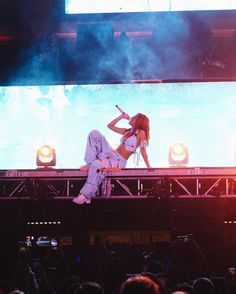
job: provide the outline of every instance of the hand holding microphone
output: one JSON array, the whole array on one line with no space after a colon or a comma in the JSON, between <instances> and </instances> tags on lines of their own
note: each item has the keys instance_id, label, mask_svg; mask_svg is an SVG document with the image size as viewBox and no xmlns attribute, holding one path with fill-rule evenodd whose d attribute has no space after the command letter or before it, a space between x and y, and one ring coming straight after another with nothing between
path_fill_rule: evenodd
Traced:
<instances>
[{"instance_id":1,"label":"hand holding microphone","mask_svg":"<svg viewBox=\"0 0 236 294\"><path fill-rule=\"evenodd\" d=\"M117 105L115 105L118 110L122 113L123 117L124 118L128 120L130 120L130 116L126 113Z\"/></svg>"}]
</instances>

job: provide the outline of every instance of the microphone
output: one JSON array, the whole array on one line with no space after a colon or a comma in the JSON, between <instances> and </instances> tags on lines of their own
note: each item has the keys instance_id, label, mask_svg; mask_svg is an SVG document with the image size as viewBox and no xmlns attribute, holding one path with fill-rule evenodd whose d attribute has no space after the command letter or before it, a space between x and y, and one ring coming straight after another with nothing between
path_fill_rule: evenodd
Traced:
<instances>
[{"instance_id":1,"label":"microphone","mask_svg":"<svg viewBox=\"0 0 236 294\"><path fill-rule=\"evenodd\" d=\"M123 114L125 114L125 112L117 105L115 105L118 110Z\"/></svg>"},{"instance_id":2,"label":"microphone","mask_svg":"<svg viewBox=\"0 0 236 294\"><path fill-rule=\"evenodd\" d=\"M126 114L127 115L127 119L130 120L130 116L126 113L117 105L115 105L118 110L123 114Z\"/></svg>"}]
</instances>

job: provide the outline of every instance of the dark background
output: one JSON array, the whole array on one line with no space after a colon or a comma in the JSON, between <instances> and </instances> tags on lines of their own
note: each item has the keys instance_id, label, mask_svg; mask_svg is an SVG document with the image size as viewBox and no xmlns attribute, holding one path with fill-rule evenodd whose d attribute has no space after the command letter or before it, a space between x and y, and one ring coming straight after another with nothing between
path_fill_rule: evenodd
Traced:
<instances>
[{"instance_id":1,"label":"dark background","mask_svg":"<svg viewBox=\"0 0 236 294\"><path fill-rule=\"evenodd\" d=\"M2 0L0 10L0 81L2 85L15 84L46 84L78 82L78 83L117 82L137 80L163 79L168 80L201 79L219 79L230 80L236 77L235 67L236 29L236 11L211 11L134 14L80 15L64 16L64 0L9 1Z\"/></svg>"}]
</instances>

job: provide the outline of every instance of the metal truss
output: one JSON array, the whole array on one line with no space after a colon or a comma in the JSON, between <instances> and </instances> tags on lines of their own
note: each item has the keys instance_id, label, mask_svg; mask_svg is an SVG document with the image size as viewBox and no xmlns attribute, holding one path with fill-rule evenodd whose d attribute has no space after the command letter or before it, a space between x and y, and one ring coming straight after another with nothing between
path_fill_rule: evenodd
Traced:
<instances>
[{"instance_id":1,"label":"metal truss","mask_svg":"<svg viewBox=\"0 0 236 294\"><path fill-rule=\"evenodd\" d=\"M134 179L124 177L122 178L115 178L107 177L104 182L103 197L109 198L117 195L132 196L156 197L160 198L164 198L186 196L200 196L204 197L211 196L215 196L219 197L225 195L236 195L236 177L231 177L223 176L217 177L213 176L195 177L184 177L166 176L164 177L146 178L148 177Z\"/></svg>"},{"instance_id":2,"label":"metal truss","mask_svg":"<svg viewBox=\"0 0 236 294\"><path fill-rule=\"evenodd\" d=\"M210 196L219 197L236 195L236 168L180 168L158 169L127 169L115 171L107 171L107 175L100 187L99 194L100 198L143 198L154 197L158 198L183 197L206 197ZM78 194L86 179L87 172L78 170L5 170L0 172L0 199L37 199L46 198L61 199L74 197Z\"/></svg>"}]
</instances>

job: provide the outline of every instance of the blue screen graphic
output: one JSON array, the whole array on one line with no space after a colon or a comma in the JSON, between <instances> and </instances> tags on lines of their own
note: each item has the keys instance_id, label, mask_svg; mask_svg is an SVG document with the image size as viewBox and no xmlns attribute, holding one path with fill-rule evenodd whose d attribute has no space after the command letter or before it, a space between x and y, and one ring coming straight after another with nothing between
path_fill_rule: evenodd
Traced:
<instances>
[{"instance_id":1,"label":"blue screen graphic","mask_svg":"<svg viewBox=\"0 0 236 294\"><path fill-rule=\"evenodd\" d=\"M219 0L215 1L209 0L165 0L161 1L151 0L115 0L111 1L107 0L100 0L96 1L92 0L65 0L65 12L68 14L84 14L97 13L116 13L139 12L148 12L171 11L184 11L219 10L232 10L236 9L236 4L235 0Z\"/></svg>"},{"instance_id":2,"label":"blue screen graphic","mask_svg":"<svg viewBox=\"0 0 236 294\"><path fill-rule=\"evenodd\" d=\"M90 130L97 129L104 134L112 147L117 147L121 136L108 129L107 124L113 119L120 114L114 105L118 104L125 111L132 116L139 112L146 114L150 118L151 130L151 138L148 153L152 167L168 167L168 152L171 145L177 142L181 142L189 148L189 166L235 166L236 136L236 82L196 82L194 83L166 83L75 85L39 86L24 86L0 87L0 149L1 153L0 164L1 169L27 169L36 168L36 149L44 144L48 144L56 148L57 160L57 168L77 168L84 164L84 153L87 135ZM129 160L127 167L136 167L138 153L135 160L133 155ZM125 119L118 124L122 127L130 127ZM145 167L144 161L140 158L138 167Z\"/></svg>"}]
</instances>

